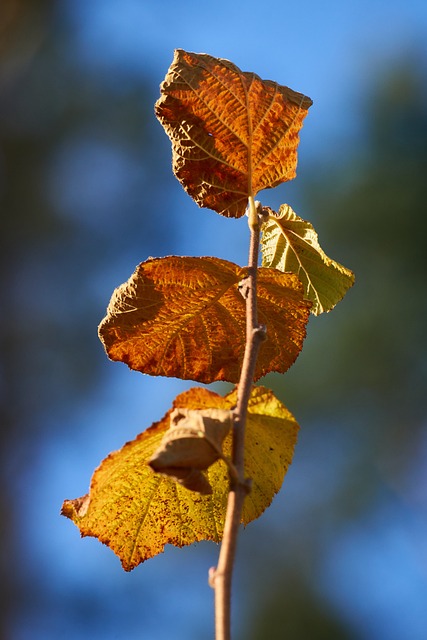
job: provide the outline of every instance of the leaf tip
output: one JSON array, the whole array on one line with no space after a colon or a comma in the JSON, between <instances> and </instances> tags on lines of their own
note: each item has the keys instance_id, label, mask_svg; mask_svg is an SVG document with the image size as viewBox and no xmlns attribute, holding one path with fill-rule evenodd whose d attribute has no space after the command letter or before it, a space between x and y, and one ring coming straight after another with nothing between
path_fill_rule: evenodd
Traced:
<instances>
[{"instance_id":1,"label":"leaf tip","mask_svg":"<svg viewBox=\"0 0 427 640\"><path fill-rule=\"evenodd\" d=\"M84 517L86 514L89 506L90 498L89 494L76 499L68 499L64 500L61 510L60 514L70 519L74 522Z\"/></svg>"}]
</instances>

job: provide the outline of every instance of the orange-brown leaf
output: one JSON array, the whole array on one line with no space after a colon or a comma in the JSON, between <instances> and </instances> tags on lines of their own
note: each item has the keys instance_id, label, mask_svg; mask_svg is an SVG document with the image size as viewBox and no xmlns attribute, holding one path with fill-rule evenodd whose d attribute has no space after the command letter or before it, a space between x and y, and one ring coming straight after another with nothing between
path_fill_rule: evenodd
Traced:
<instances>
[{"instance_id":1,"label":"orange-brown leaf","mask_svg":"<svg viewBox=\"0 0 427 640\"><path fill-rule=\"evenodd\" d=\"M170 257L150 259L140 264L129 280L114 291L105 317L99 328L99 334L108 355L113 360L125 362L130 368L147 374L191 379L206 383L222 380L237 383L245 347L245 302L237 287L247 274L247 269L227 261L211 257ZM256 367L255 380L271 371L284 372L292 365L302 348L311 303L304 299L302 286L296 275L261 267L258 280L258 301L259 321L267 327L267 339L262 343Z\"/></svg>"},{"instance_id":2,"label":"orange-brown leaf","mask_svg":"<svg viewBox=\"0 0 427 640\"><path fill-rule=\"evenodd\" d=\"M163 418L118 451L111 453L93 473L89 494L81 498L63 501L62 514L74 522L83 536L94 536L112 549L120 559L125 570L131 570L144 561L163 551L166 543L180 547L202 540L220 541L223 534L227 499L229 486L227 468L222 460L217 461L205 472L212 489L212 495L201 495L182 486L170 478L153 472L147 463L169 428L171 409ZM252 479L252 490L245 499L241 522L247 524L261 515L281 487L285 473L292 460L298 429L295 419L282 403L265 387L253 387L249 401L246 438L245 474ZM236 404L236 391L224 397L204 388L193 388L181 394L175 399L174 408L231 410ZM230 457L232 437L229 433L224 442L224 455Z\"/></svg>"},{"instance_id":3,"label":"orange-brown leaf","mask_svg":"<svg viewBox=\"0 0 427 640\"><path fill-rule=\"evenodd\" d=\"M273 187L295 177L300 128L312 101L306 96L269 80L262 80L254 73L243 72L230 61L203 54L190 53L177 49L173 62L161 86L161 96L155 107L156 114L172 142L174 174L200 207L208 207L227 217L239 217L244 214L249 196L254 196L262 189Z\"/></svg>"}]
</instances>

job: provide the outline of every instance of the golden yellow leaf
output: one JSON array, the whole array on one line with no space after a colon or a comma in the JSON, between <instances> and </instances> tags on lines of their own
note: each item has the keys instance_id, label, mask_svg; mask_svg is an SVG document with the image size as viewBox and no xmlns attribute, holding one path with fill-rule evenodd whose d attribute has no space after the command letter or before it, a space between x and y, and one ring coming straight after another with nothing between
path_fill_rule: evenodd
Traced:
<instances>
[{"instance_id":1,"label":"golden yellow leaf","mask_svg":"<svg viewBox=\"0 0 427 640\"><path fill-rule=\"evenodd\" d=\"M318 237L312 225L295 214L290 205L282 204L277 214L267 207L263 209L269 211L269 219L263 224L261 241L262 263L264 267L279 269L284 272L293 272L298 276L304 287L304 296L313 303L311 310L316 316L325 311L329 311L342 299L346 292L354 283L355 278L353 272L326 256L318 242Z\"/></svg>"},{"instance_id":2,"label":"golden yellow leaf","mask_svg":"<svg viewBox=\"0 0 427 640\"><path fill-rule=\"evenodd\" d=\"M129 280L114 291L106 316L99 326L99 334L108 355L113 360L125 362L130 368L149 374L191 379L206 383L220 380L238 383L246 338L246 317L245 302L239 290L239 284L247 275L247 269L218 258L169 256L164 258L152 259L140 264ZM255 380L271 371L284 372L292 365L302 348L311 304L303 299L302 285L294 274L285 274L275 270L260 268L258 286L259 321L267 327L267 337L261 346L256 368Z\"/></svg>"},{"instance_id":3,"label":"golden yellow leaf","mask_svg":"<svg viewBox=\"0 0 427 640\"><path fill-rule=\"evenodd\" d=\"M161 420L105 459L93 474L89 495L73 500L64 500L62 514L71 519L78 527L82 536L92 536L109 546L120 559L125 570L130 570L147 559L163 551L166 543L181 547L202 540L221 541L223 532L228 491L227 465L220 459L208 468L206 474L213 489L212 495L201 495L183 487L170 478L155 473L147 463L168 429L171 410ZM297 437L298 426L293 416L268 388L254 387L249 401L245 456L246 476L252 479L252 491L245 499L241 523L247 524L261 515L281 487L285 473L292 459ZM213 408L228 410L233 408L236 402L236 390L224 397L203 388L194 388L179 395L172 408L205 409ZM228 434L224 442L224 454L230 457L232 435Z\"/></svg>"},{"instance_id":4,"label":"golden yellow leaf","mask_svg":"<svg viewBox=\"0 0 427 640\"><path fill-rule=\"evenodd\" d=\"M171 66L161 86L161 96L156 104L155 113L172 142L174 174L200 207L208 207L227 217L239 217L244 214L249 196L254 196L262 189L273 187L295 177L300 128L312 102L310 98L269 80L262 80L254 73L243 72L230 61L203 54L190 53L177 49Z\"/></svg>"}]
</instances>

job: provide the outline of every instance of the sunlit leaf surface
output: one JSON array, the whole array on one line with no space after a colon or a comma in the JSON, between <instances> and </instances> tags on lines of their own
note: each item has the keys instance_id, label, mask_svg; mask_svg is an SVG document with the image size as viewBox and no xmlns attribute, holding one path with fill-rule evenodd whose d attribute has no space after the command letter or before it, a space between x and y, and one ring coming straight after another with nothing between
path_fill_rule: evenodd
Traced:
<instances>
[{"instance_id":1,"label":"sunlit leaf surface","mask_svg":"<svg viewBox=\"0 0 427 640\"><path fill-rule=\"evenodd\" d=\"M249 196L254 196L261 190L295 178L300 129L312 101L306 96L269 80L262 80L254 73L243 72L230 61L203 54L190 53L177 49L171 66L161 86L161 96L155 107L156 114L172 142L174 174L200 207L208 207L227 217L239 217L244 214Z\"/></svg>"},{"instance_id":2,"label":"sunlit leaf surface","mask_svg":"<svg viewBox=\"0 0 427 640\"><path fill-rule=\"evenodd\" d=\"M206 383L220 380L238 383L244 353L246 333L245 302L239 290L239 284L247 274L247 269L227 261L211 257L198 258L171 256L142 262L129 280L114 292L105 318L100 325L99 332L109 358L127 363L130 368L149 374L191 379ZM271 371L284 372L289 368L301 351L311 304L303 299L303 289L296 275L282 273L276 270L260 268L258 286L259 321L267 326L267 339L262 343L256 367L255 380Z\"/></svg>"},{"instance_id":3,"label":"sunlit leaf surface","mask_svg":"<svg viewBox=\"0 0 427 640\"><path fill-rule=\"evenodd\" d=\"M355 280L353 272L326 256L318 242L318 237L312 225L296 215L289 205L283 204L277 214L271 210L268 221L264 223L262 230L261 250L263 266L297 274L304 287L304 296L313 303L311 311L316 315L326 311L330 311L343 297L348 289L353 285Z\"/></svg>"},{"instance_id":4,"label":"sunlit leaf surface","mask_svg":"<svg viewBox=\"0 0 427 640\"><path fill-rule=\"evenodd\" d=\"M125 570L131 570L145 560L163 551L166 543L180 547L202 540L220 541L223 533L228 489L227 467L223 461L216 461L206 472L213 490L212 495L201 495L183 487L170 478L154 473L147 462L159 445L168 428L171 409L160 422L156 423L118 451L111 454L103 461L93 475L89 494L74 500L65 500L61 513L71 519L79 528L82 536L93 536L110 547L120 559ZM245 498L242 521L245 525L260 516L269 505L282 484L284 476L292 459L297 436L298 426L294 418L269 390L262 387L254 387L249 401L245 457L246 476L252 479L252 492ZM224 398L204 388L193 388L176 397L173 407L196 409L232 409L236 402L235 390ZM224 455L231 457L231 433L224 441Z\"/></svg>"}]
</instances>

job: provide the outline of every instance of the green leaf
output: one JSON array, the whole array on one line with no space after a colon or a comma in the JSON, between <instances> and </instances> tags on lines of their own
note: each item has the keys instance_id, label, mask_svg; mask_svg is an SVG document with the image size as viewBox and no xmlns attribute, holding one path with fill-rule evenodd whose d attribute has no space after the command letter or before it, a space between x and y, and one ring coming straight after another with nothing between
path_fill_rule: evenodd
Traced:
<instances>
[{"instance_id":1,"label":"green leaf","mask_svg":"<svg viewBox=\"0 0 427 640\"><path fill-rule=\"evenodd\" d=\"M162 552L167 543L180 547L202 540L211 540L218 542L222 539L229 487L227 467L223 460L217 460L204 472L212 488L211 495L203 495L186 488L169 477L154 472L150 466L150 461L169 428L174 409L206 410L210 409L231 410L236 406L237 394L235 390L223 397L205 388L192 388L178 396L164 417L119 450L110 454L94 472L89 493L81 498L63 501L62 513L76 524L82 536L92 536L109 546L120 559L125 570L129 571L145 560ZM285 473L292 460L299 425L293 416L271 391L261 386L253 388L249 399L246 435L245 470L247 477L252 478L252 490L245 498L241 523L247 524L261 515L281 487ZM232 433L224 439L223 454L231 458Z\"/></svg>"},{"instance_id":2,"label":"green leaf","mask_svg":"<svg viewBox=\"0 0 427 640\"><path fill-rule=\"evenodd\" d=\"M284 272L293 272L298 276L303 285L305 298L313 303L311 310L313 314L318 315L323 312L328 312L342 299L349 288L354 284L355 278L353 272L328 257L323 251L318 242L318 237L312 225L296 215L289 205L283 203L277 213L266 207L264 211L268 210L269 216L262 229L261 249L262 253L262 266L277 269Z\"/></svg>"}]
</instances>

